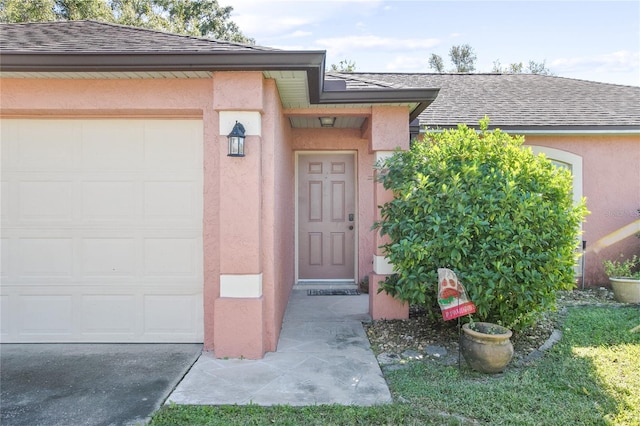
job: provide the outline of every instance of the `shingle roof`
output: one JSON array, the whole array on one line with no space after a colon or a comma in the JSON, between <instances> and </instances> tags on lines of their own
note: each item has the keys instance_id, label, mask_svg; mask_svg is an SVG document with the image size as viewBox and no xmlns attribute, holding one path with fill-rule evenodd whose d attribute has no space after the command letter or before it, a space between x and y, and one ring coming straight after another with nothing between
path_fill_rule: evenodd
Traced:
<instances>
[{"instance_id":1,"label":"shingle roof","mask_svg":"<svg viewBox=\"0 0 640 426\"><path fill-rule=\"evenodd\" d=\"M325 54L319 51L291 51L181 35L94 21L66 21L43 23L0 24L0 52L3 56L0 66L4 71L51 71L142 70L158 69L175 70L189 69L194 70L235 70L300 69L309 72L309 91L314 103L332 103L400 101L420 101L422 105L411 114L419 115L420 124L431 127L455 127L459 122L474 126L486 115L490 117L491 126L505 129L544 130L617 130L640 131L640 87L609 84L551 76L523 74L440 74L406 73L326 73L327 79L345 81L345 88L336 92L322 92L318 80L322 78ZM431 102L437 91L427 89L440 89L438 96L425 111L421 110Z\"/></svg>"},{"instance_id":2,"label":"shingle roof","mask_svg":"<svg viewBox=\"0 0 640 426\"><path fill-rule=\"evenodd\" d=\"M435 74L357 73L331 73L335 77L341 77L346 80L348 89L357 90L362 87L377 85L398 88L441 88L437 98L419 117L420 124L432 127L453 127L460 123L475 125L487 114L493 127L521 129L551 128L564 129L588 129L627 128L640 130L640 87L610 84L552 76L525 74Z\"/></svg>"},{"instance_id":3,"label":"shingle roof","mask_svg":"<svg viewBox=\"0 0 640 426\"><path fill-rule=\"evenodd\" d=\"M272 48L167 33L146 29L126 26L115 24L84 20L86 21L65 21L63 25L59 22L0 24L0 48L4 51L63 53L84 52L110 53L119 52L181 52L248 51L277 50Z\"/></svg>"}]
</instances>

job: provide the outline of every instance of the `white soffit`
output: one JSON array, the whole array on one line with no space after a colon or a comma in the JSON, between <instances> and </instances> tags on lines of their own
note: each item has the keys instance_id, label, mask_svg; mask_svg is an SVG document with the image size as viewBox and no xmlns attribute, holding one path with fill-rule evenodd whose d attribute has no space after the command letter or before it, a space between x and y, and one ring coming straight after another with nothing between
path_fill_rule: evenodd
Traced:
<instances>
[{"instance_id":1,"label":"white soffit","mask_svg":"<svg viewBox=\"0 0 640 426\"><path fill-rule=\"evenodd\" d=\"M304 71L265 71L263 74L265 78L275 79L283 106L285 108L305 108L309 107L310 103L308 91L308 86L307 73Z\"/></svg>"}]
</instances>

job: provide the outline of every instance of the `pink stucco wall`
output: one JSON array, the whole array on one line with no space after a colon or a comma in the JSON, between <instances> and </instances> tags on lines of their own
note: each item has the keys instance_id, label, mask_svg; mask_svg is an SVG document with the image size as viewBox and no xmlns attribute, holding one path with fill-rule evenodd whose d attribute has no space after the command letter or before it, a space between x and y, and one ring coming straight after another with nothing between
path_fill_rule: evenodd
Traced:
<instances>
[{"instance_id":1,"label":"pink stucco wall","mask_svg":"<svg viewBox=\"0 0 640 426\"><path fill-rule=\"evenodd\" d=\"M227 136L218 136L217 145L219 149L220 166L218 170L221 193L219 202L221 218L220 242L233 242L233 244L225 244L220 256L220 266L221 274L258 274L262 272L263 260L261 246L262 214L260 202L262 195L262 180L261 153L263 144L260 137L248 135L245 140L245 157L228 157Z\"/></svg>"},{"instance_id":2,"label":"pink stucco wall","mask_svg":"<svg viewBox=\"0 0 640 426\"><path fill-rule=\"evenodd\" d=\"M247 73L217 73L210 79L130 80L2 79L1 116L22 117L119 117L201 118L203 122L204 150L203 272L204 324L204 348L224 354L241 354L258 359L266 351L275 350L284 313L294 278L293 179L294 162L289 121L283 116L275 81L263 79L261 72ZM262 136L248 135L247 140L247 156L243 158L226 157L226 137L220 134L218 110L257 111L262 114ZM263 273L263 297L255 299L220 299L220 274L256 274ZM225 216L225 226L221 226L221 215ZM238 183L242 188L232 189ZM236 222L240 226L227 226Z\"/></svg>"},{"instance_id":3,"label":"pink stucco wall","mask_svg":"<svg viewBox=\"0 0 640 426\"><path fill-rule=\"evenodd\" d=\"M410 137L408 120L409 110L407 107L388 106L374 106L372 109L372 117L370 121L371 131L370 146L372 151L388 151L400 148L405 150L409 148Z\"/></svg>"},{"instance_id":4,"label":"pink stucco wall","mask_svg":"<svg viewBox=\"0 0 640 426\"><path fill-rule=\"evenodd\" d=\"M100 80L30 79L2 79L1 116L22 117L120 117L201 118L203 122L203 167L204 173L203 252L204 350L215 350L217 356L244 356L257 359L267 351L275 350L290 291L294 282L295 212L294 186L295 152L300 150L355 151L357 164L358 240L358 280L372 274L372 258L377 242L371 227L376 216L373 171L376 150L390 150L408 143L407 108L379 107L350 109L349 113L368 117L365 129L291 129L287 114L292 112L282 110L276 84L271 80L265 80L260 72L214 73L213 78L195 79L110 79ZM261 113L261 135L247 136L247 156L241 159L226 157L226 137L220 134L219 111L251 111ZM220 297L220 274L234 275L262 274L262 297L252 298Z\"/></svg>"},{"instance_id":5,"label":"pink stucco wall","mask_svg":"<svg viewBox=\"0 0 640 426\"><path fill-rule=\"evenodd\" d=\"M590 214L583 225L583 239L587 241L587 251L585 259L585 286L609 286L602 267L602 260L616 258L623 252L625 256L640 255L640 239L632 235L612 243L603 244L604 238L640 218L637 210L640 208L640 135L621 135L563 136L526 136L524 144L553 148L581 156L583 163L583 176L582 189Z\"/></svg>"},{"instance_id":6,"label":"pink stucco wall","mask_svg":"<svg viewBox=\"0 0 640 426\"><path fill-rule=\"evenodd\" d=\"M266 79L264 86L263 145L262 167L263 171L263 208L264 212L263 223L263 262L265 305L265 351L275 351L290 292L294 283L294 222L294 158L291 146L292 139L289 121L283 116L275 81Z\"/></svg>"}]
</instances>

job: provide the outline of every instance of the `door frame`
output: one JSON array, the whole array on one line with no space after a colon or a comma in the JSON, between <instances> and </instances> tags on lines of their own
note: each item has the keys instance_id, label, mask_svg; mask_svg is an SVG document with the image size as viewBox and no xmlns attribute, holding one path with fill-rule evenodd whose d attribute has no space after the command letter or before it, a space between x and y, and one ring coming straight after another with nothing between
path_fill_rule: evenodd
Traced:
<instances>
[{"instance_id":1,"label":"door frame","mask_svg":"<svg viewBox=\"0 0 640 426\"><path fill-rule=\"evenodd\" d=\"M354 200L356 220L354 238L354 260L353 281L356 285L358 281L359 253L359 205L358 200L359 196L358 161L358 154L357 150L298 150L294 152L295 156L294 167L294 213L295 217L294 224L294 265L295 269L294 276L295 284L302 282L344 282L344 280L336 280L332 279L320 280L299 280L299 205L298 201L299 197L299 191L298 187L299 181L299 159L300 155L321 155L344 154L351 154L353 158L354 174Z\"/></svg>"}]
</instances>

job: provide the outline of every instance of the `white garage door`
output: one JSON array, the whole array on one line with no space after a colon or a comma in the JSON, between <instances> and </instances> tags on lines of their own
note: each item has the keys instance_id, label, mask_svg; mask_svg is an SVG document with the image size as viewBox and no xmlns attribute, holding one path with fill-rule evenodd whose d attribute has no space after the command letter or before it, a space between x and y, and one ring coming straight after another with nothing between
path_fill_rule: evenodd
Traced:
<instances>
[{"instance_id":1,"label":"white garage door","mask_svg":"<svg viewBox=\"0 0 640 426\"><path fill-rule=\"evenodd\" d=\"M1 211L2 215L1 278L1 341L6 342L203 342L202 205L203 201L202 120L106 119L6 119L1 121Z\"/></svg>"}]
</instances>

